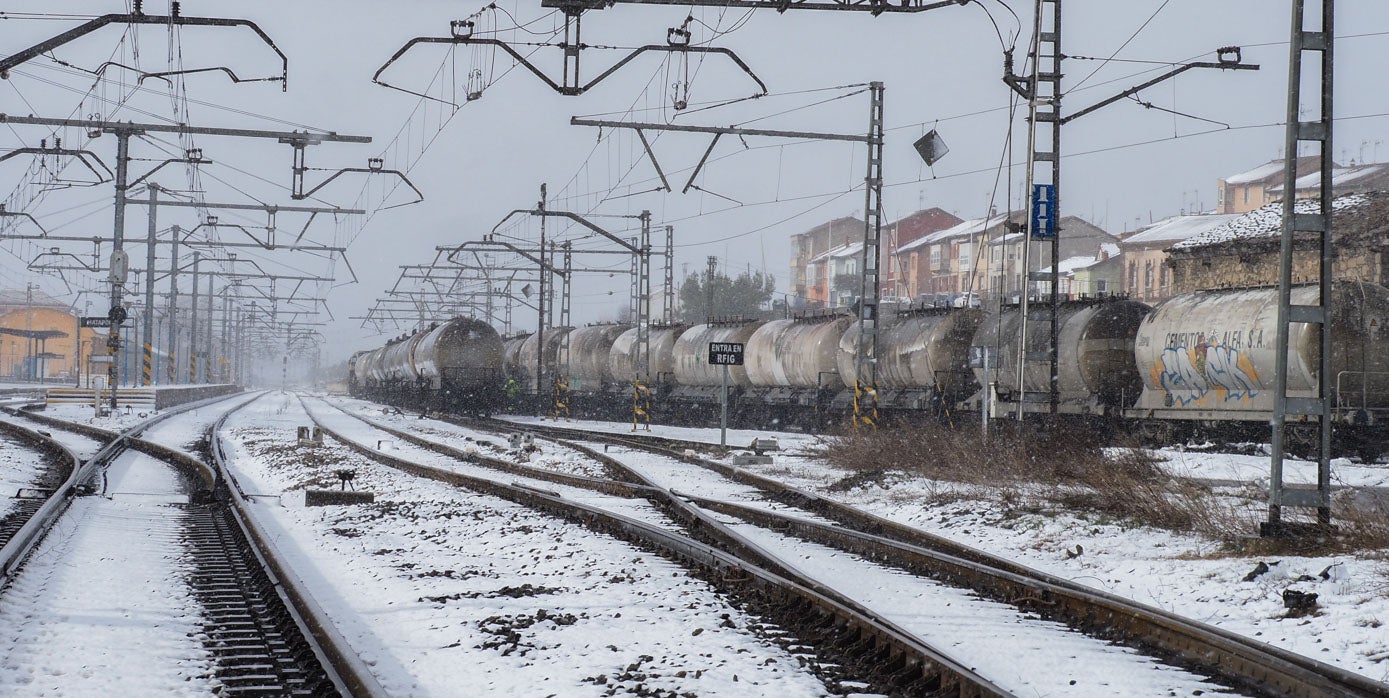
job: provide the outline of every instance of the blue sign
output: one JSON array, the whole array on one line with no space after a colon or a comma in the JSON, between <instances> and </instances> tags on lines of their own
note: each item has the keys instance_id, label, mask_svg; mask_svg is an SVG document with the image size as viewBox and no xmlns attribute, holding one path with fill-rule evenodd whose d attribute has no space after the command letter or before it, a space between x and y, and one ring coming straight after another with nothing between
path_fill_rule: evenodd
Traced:
<instances>
[{"instance_id":1,"label":"blue sign","mask_svg":"<svg viewBox=\"0 0 1389 698\"><path fill-rule=\"evenodd\" d=\"M1054 184L1034 184L1033 188L1031 212L1031 229L1034 239L1050 239L1056 236L1055 205L1056 188Z\"/></svg>"}]
</instances>

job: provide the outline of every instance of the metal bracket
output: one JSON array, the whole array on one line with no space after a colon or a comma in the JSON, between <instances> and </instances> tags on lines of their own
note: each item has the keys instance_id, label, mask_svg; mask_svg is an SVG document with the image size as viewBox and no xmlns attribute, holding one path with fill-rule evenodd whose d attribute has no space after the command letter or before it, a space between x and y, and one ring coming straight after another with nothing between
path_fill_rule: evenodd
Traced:
<instances>
[{"instance_id":1,"label":"metal bracket","mask_svg":"<svg viewBox=\"0 0 1389 698\"><path fill-rule=\"evenodd\" d=\"M758 96L767 94L768 90L765 84L739 56L730 49L720 47L692 46L687 44L646 45L633 50L606 70L588 82L580 84L577 69L577 54L587 45L567 43L561 46L575 63L572 79L568 72L558 83L505 41L497 39L472 37L472 22L456 21L451 24L451 37L415 37L394 53L373 75L372 81L384 87L431 100L449 102L391 84L382 79L382 75L395 62L418 44L480 45L497 47L559 94L567 96L577 96L586 92L641 55L650 52L687 54L691 53L725 55L756 83L760 91ZM480 96L481 90L467 95L470 101Z\"/></svg>"},{"instance_id":2,"label":"metal bracket","mask_svg":"<svg viewBox=\"0 0 1389 698\"><path fill-rule=\"evenodd\" d=\"M335 172L317 185L307 191L303 191L302 159L296 167L297 172L296 177L297 191L291 193L291 197L296 200L302 200L308 198L342 175L349 173L360 173L370 175L393 175L397 177L414 192L417 198L413 201L406 202L378 209L383 210L421 203L424 199L423 194L409 179L402 171L391 169L383 169L383 161L379 158L370 158L366 168L342 168ZM303 153L301 148L296 147L296 153Z\"/></svg>"},{"instance_id":3,"label":"metal bracket","mask_svg":"<svg viewBox=\"0 0 1389 698\"><path fill-rule=\"evenodd\" d=\"M282 60L282 77L263 79L282 82L282 90L287 91L288 63L287 57L269 36L255 23L249 20L232 18L184 17L175 12L169 15L147 15L140 12L125 14L108 14L97 17L67 31L0 60L0 79L9 79L11 70L24 63L83 37L111 24L177 26L246 27L253 31ZM170 72L196 72L219 69L211 68L197 71L180 71Z\"/></svg>"}]
</instances>

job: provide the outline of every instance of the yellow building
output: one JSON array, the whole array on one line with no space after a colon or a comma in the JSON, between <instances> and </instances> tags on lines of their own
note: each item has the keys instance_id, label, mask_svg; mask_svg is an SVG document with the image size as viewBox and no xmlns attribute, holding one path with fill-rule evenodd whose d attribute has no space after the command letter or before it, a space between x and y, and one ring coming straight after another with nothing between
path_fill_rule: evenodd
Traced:
<instances>
[{"instance_id":1,"label":"yellow building","mask_svg":"<svg viewBox=\"0 0 1389 698\"><path fill-rule=\"evenodd\" d=\"M90 355L107 353L106 335L87 328L77 328L79 318L70 311L68 305L37 289L0 289L0 380L76 379L78 359L74 338L81 336L81 361L84 365Z\"/></svg>"}]
</instances>

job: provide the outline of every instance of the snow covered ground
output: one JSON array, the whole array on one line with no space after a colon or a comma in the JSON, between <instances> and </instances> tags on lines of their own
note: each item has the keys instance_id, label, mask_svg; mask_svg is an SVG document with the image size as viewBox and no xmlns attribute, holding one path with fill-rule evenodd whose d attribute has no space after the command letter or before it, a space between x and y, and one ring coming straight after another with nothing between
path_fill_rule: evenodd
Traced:
<instances>
[{"instance_id":1,"label":"snow covered ground","mask_svg":"<svg viewBox=\"0 0 1389 698\"><path fill-rule=\"evenodd\" d=\"M851 473L829 465L788 438L770 466L747 466L753 471L1030 566L1279 646L1389 683L1389 597L1389 550L1366 550L1350 555L1253 557L1228 555L1218 541L1128 524L1105 517L1058 511L1032 511L1000 501L998 492L899 475L874 483L852 485ZM1210 479L1266 483L1267 457L1163 450L1171 473ZM1340 460L1335 467L1336 483L1377 486L1389 479L1389 466L1355 465ZM1318 594L1319 611L1305 617L1290 616L1283 606L1282 592L1289 588ZM718 429L677 429L668 432L694 441L717 441ZM621 423L574 421L563 424L598 431L627 431ZM1271 565L1270 571L1250 581L1242 581L1261 561ZM1290 468L1290 479L1306 477L1306 464ZM807 446L814 438L797 435Z\"/></svg>"},{"instance_id":2,"label":"snow covered ground","mask_svg":"<svg viewBox=\"0 0 1389 698\"><path fill-rule=\"evenodd\" d=\"M143 454L127 452L109 468L105 496L75 498L67 515L37 548L15 580L0 597L0 693L7 696L208 695L217 687L210 677L211 660L198 639L203 627L199 611L182 579L187 567L181 562L180 517L174 503L187 500L175 471Z\"/></svg>"},{"instance_id":3,"label":"snow covered ground","mask_svg":"<svg viewBox=\"0 0 1389 698\"><path fill-rule=\"evenodd\" d=\"M254 403L228 423L229 449L248 491L282 496L258 499L276 530L277 544L295 560L294 564L392 695L521 695L600 696L656 689L707 696L820 696L829 690L792 655L757 629L753 619L728 604L708 586L661 557L504 501L410 476L379 466L333 442L307 452L294 445L295 427L310 423L293 398L277 393ZM354 468L357 487L377 493L375 505L305 508L301 490L335 483L331 470Z\"/></svg>"},{"instance_id":4,"label":"snow covered ground","mask_svg":"<svg viewBox=\"0 0 1389 698\"><path fill-rule=\"evenodd\" d=\"M14 495L21 489L35 486L39 481L46 466L38 454L30 444L7 434L0 433L0 519L9 514L13 510Z\"/></svg>"}]
</instances>

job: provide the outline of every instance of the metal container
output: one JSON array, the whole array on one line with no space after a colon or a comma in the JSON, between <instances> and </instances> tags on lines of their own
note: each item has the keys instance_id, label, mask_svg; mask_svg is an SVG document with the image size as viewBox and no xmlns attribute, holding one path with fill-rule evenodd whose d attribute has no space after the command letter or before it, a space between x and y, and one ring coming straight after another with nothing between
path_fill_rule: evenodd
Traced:
<instances>
[{"instance_id":1,"label":"metal container","mask_svg":"<svg viewBox=\"0 0 1389 698\"><path fill-rule=\"evenodd\" d=\"M652 327L648 339L650 350L649 370L651 380L657 382L674 382L675 365L673 351L679 336L690 327L684 324L666 327ZM636 328L631 328L616 338L610 351L608 366L608 380L615 383L631 383L635 376L634 351L638 333Z\"/></svg>"},{"instance_id":2,"label":"metal container","mask_svg":"<svg viewBox=\"0 0 1389 698\"><path fill-rule=\"evenodd\" d=\"M1255 413L1245 418L1263 419L1274 411L1278 294L1277 288L1200 291L1171 298L1158 305L1139 330L1134 352L1144 387L1136 408L1168 416L1206 419L1241 418L1240 413ZM1340 281L1331 286L1332 371L1330 383L1334 406L1346 410L1389 408L1389 335L1384 331L1389 318L1389 290L1372 283ZM1295 322L1290 326L1287 394L1291 397L1315 397L1320 367L1320 340L1317 325ZM1290 301L1295 305L1316 305L1320 285L1294 287Z\"/></svg>"},{"instance_id":3,"label":"metal container","mask_svg":"<svg viewBox=\"0 0 1389 698\"><path fill-rule=\"evenodd\" d=\"M723 366L710 366L708 359L708 345L712 342L726 342L746 344L756 330L763 325L765 321L750 321L738 323L723 323L694 325L681 334L672 349L676 382L683 386L721 386ZM744 366L729 366L729 386L751 386Z\"/></svg>"},{"instance_id":4,"label":"metal container","mask_svg":"<svg viewBox=\"0 0 1389 698\"><path fill-rule=\"evenodd\" d=\"M853 320L849 316L837 315L811 318L773 320L762 325L750 336L745 349L745 370L751 384L760 387L832 388L837 389L841 386L840 371L837 360L841 338Z\"/></svg>"},{"instance_id":5,"label":"metal container","mask_svg":"<svg viewBox=\"0 0 1389 698\"><path fill-rule=\"evenodd\" d=\"M509 338L503 340L503 368L508 377L522 380L524 375L520 366L519 353L524 341L531 335L524 334Z\"/></svg>"},{"instance_id":6,"label":"metal container","mask_svg":"<svg viewBox=\"0 0 1389 698\"><path fill-rule=\"evenodd\" d=\"M572 327L547 328L543 334L544 345L543 350L543 380L540 387L548 391L549 387L548 383L557 373L559 348L565 336L574 331ZM532 334L523 341L517 354L518 369L527 388L533 390L537 389L536 374L537 360L541 356L539 335Z\"/></svg>"},{"instance_id":7,"label":"metal container","mask_svg":"<svg viewBox=\"0 0 1389 698\"><path fill-rule=\"evenodd\" d=\"M615 340L631 327L624 325L593 325L576 329L568 335L568 341L570 389L594 391L601 389L604 383L613 381L609 369L611 351Z\"/></svg>"},{"instance_id":8,"label":"metal container","mask_svg":"<svg viewBox=\"0 0 1389 698\"><path fill-rule=\"evenodd\" d=\"M883 318L877 349L878 363L877 378L878 388L886 390L936 390L953 400L964 399L978 387L968 363L971 343L986 314L981 309L933 307L906 310ZM845 330L839 343L838 364L844 387L853 388L856 378L855 362L859 338L859 325L856 321Z\"/></svg>"},{"instance_id":9,"label":"metal container","mask_svg":"<svg viewBox=\"0 0 1389 698\"><path fill-rule=\"evenodd\" d=\"M1137 398L1142 384L1133 355L1134 340L1140 325L1150 309L1146 304L1125 300L1097 300L1093 301L1063 301L1058 308L1058 393L1060 401L1073 405L1088 405L1093 408L1129 406ZM985 318L972 342L974 346L989 348L991 369L986 377L983 367L974 367L975 377L981 386L996 379L1000 393L1016 395L1019 338L1022 315L1019 308L1013 307ZM1051 369L1047 351L1050 343L1050 305L1038 302L1031 305L1031 315L1027 324L1025 392L1049 394Z\"/></svg>"},{"instance_id":10,"label":"metal container","mask_svg":"<svg viewBox=\"0 0 1389 698\"><path fill-rule=\"evenodd\" d=\"M431 389L472 387L499 383L503 366L503 343L496 331L484 322L469 318L456 318L425 333L413 344L413 368L420 379L429 381Z\"/></svg>"},{"instance_id":11,"label":"metal container","mask_svg":"<svg viewBox=\"0 0 1389 698\"><path fill-rule=\"evenodd\" d=\"M389 344L385 347L381 360L381 371L385 381L397 383L412 383L418 380L420 376L414 365L414 350L420 340L424 338L424 333L417 332L400 341Z\"/></svg>"}]
</instances>

